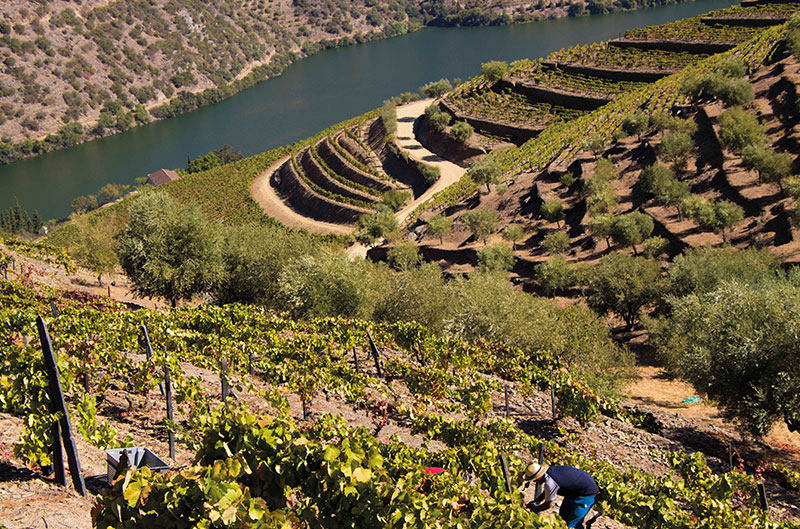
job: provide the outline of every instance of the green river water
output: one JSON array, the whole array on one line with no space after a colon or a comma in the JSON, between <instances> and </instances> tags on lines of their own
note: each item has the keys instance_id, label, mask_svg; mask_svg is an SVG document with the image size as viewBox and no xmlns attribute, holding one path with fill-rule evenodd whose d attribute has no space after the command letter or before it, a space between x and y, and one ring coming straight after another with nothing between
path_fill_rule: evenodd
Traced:
<instances>
[{"instance_id":1,"label":"green river water","mask_svg":"<svg viewBox=\"0 0 800 529\"><path fill-rule=\"evenodd\" d=\"M196 157L224 144L236 146L249 155L303 139L330 125L377 107L387 98L405 91L415 91L424 83L442 78L467 77L475 75L485 61L542 57L560 48L615 38L630 28L663 23L734 5L731 0L698 0L694 2L605 15L542 21L520 25L474 28L428 28L408 35L320 53L292 64L281 76L268 80L225 101L175 118L154 123L112 136L0 167L0 211L10 207L16 196L25 210L38 210L44 219L66 217L72 197L94 193L106 183L132 183L133 179L161 168L185 167L188 157Z\"/></svg>"}]
</instances>

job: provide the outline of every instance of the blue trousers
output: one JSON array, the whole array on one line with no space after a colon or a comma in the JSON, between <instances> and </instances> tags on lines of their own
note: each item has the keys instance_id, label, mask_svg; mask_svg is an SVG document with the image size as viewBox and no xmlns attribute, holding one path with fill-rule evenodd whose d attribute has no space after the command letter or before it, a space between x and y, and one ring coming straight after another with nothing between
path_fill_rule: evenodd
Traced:
<instances>
[{"instance_id":1,"label":"blue trousers","mask_svg":"<svg viewBox=\"0 0 800 529\"><path fill-rule=\"evenodd\" d=\"M583 520L595 502L595 495L590 496L583 496L575 498L564 498L559 511L559 514L566 523L568 528L584 529Z\"/></svg>"}]
</instances>

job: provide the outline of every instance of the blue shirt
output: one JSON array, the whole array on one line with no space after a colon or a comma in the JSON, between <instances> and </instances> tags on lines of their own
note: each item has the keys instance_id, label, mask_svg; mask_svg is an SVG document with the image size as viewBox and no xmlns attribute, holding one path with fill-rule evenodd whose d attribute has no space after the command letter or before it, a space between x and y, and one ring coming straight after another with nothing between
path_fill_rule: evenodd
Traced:
<instances>
[{"instance_id":1,"label":"blue shirt","mask_svg":"<svg viewBox=\"0 0 800 529\"><path fill-rule=\"evenodd\" d=\"M599 489L594 479L586 472L576 468L568 466L550 466L545 476L554 482L557 487L555 491L546 491L548 497L557 494L569 498L575 498L585 496L592 496L599 493ZM545 479L546 485L549 480Z\"/></svg>"}]
</instances>

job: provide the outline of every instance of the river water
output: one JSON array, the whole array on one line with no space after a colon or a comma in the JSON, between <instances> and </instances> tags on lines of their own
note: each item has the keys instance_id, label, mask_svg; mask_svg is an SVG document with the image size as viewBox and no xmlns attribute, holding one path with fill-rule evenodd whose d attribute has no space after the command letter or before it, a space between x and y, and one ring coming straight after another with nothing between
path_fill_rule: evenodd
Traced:
<instances>
[{"instance_id":1,"label":"river water","mask_svg":"<svg viewBox=\"0 0 800 529\"><path fill-rule=\"evenodd\" d=\"M538 58L565 47L615 38L631 28L663 23L734 5L732 0L698 0L694 2L605 15L548 20L519 25L473 28L428 28L404 36L323 52L297 62L278 77L268 80L225 101L173 118L41 156L0 167L0 211L10 207L16 196L25 210L38 210L44 219L67 216L72 197L94 193L106 183L132 183L134 179L161 168L185 167L188 157L196 157L224 144L234 145L249 155L307 138L330 125L380 106L383 100L440 78L469 77L479 72L481 63L491 60L511 61L523 58Z\"/></svg>"}]
</instances>

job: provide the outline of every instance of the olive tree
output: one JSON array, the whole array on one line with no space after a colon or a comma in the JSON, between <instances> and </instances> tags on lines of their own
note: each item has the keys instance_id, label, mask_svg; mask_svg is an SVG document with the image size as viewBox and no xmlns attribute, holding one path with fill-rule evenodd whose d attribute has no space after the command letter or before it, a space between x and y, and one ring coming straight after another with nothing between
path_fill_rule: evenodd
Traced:
<instances>
[{"instance_id":1,"label":"olive tree","mask_svg":"<svg viewBox=\"0 0 800 529\"><path fill-rule=\"evenodd\" d=\"M658 300L664 292L665 284L659 264L655 260L618 253L614 253L606 256L586 273L589 290L588 303L591 308L602 315L613 313L619 315L626 323L629 329L633 327L643 309Z\"/></svg>"},{"instance_id":2,"label":"olive tree","mask_svg":"<svg viewBox=\"0 0 800 529\"><path fill-rule=\"evenodd\" d=\"M427 221L428 227L428 233L432 235L440 238L440 244L443 244L443 237L450 234L452 226L452 220L448 217L442 214L438 214Z\"/></svg>"},{"instance_id":3,"label":"olive tree","mask_svg":"<svg viewBox=\"0 0 800 529\"><path fill-rule=\"evenodd\" d=\"M127 225L119 237L117 255L122 268L131 281L134 290L138 295L165 298L175 307L179 301L210 290L221 277L222 270L216 237L210 225L195 205L187 206L178 203L167 194L160 192L151 192L139 196L132 203L128 212L129 219Z\"/></svg>"},{"instance_id":4,"label":"olive tree","mask_svg":"<svg viewBox=\"0 0 800 529\"><path fill-rule=\"evenodd\" d=\"M500 178L502 174L502 166L492 157L487 156L473 163L467 171L469 177L478 184L485 184L488 192L490 191L490 184L496 184L500 182Z\"/></svg>"},{"instance_id":5,"label":"olive tree","mask_svg":"<svg viewBox=\"0 0 800 529\"><path fill-rule=\"evenodd\" d=\"M800 385L800 346L796 338L800 330L800 289L794 281L777 279L752 285L732 281L724 282L713 292L693 293L681 298L672 298L669 317L648 322L652 342L671 371L690 382L696 390L715 400L728 417L738 420L746 431L759 436L767 434L775 422L783 420L791 431L800 431L800 399L796 388Z\"/></svg>"},{"instance_id":6,"label":"olive tree","mask_svg":"<svg viewBox=\"0 0 800 529\"><path fill-rule=\"evenodd\" d=\"M475 238L482 239L485 245L487 237L497 229L497 225L498 219L496 214L492 209L483 208L467 212L463 215L463 219L468 228L472 233Z\"/></svg>"}]
</instances>

